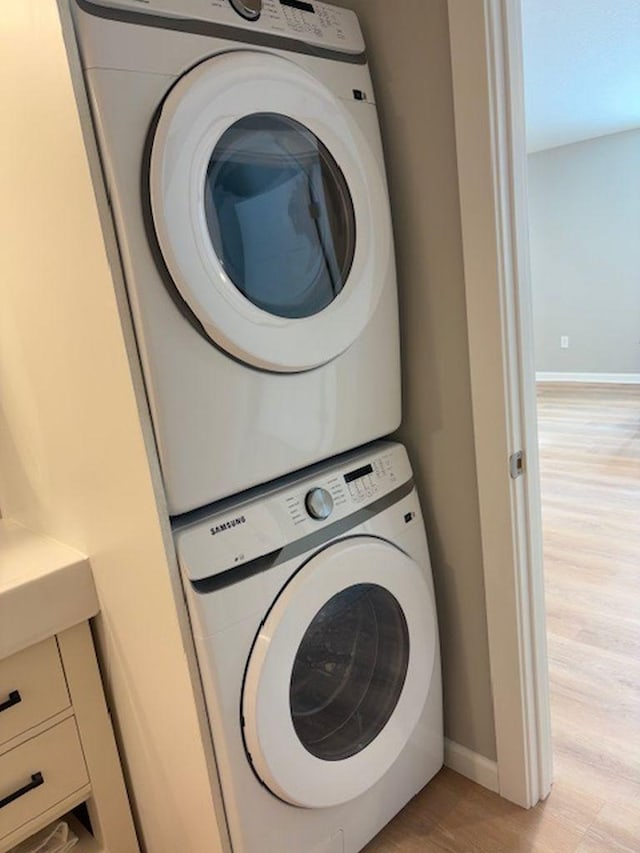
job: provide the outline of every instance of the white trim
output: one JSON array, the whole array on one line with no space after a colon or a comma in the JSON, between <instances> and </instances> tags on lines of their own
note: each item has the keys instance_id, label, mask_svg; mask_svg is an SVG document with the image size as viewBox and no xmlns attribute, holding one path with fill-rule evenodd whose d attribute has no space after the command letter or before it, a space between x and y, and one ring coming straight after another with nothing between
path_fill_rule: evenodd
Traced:
<instances>
[{"instance_id":1,"label":"white trim","mask_svg":"<svg viewBox=\"0 0 640 853\"><path fill-rule=\"evenodd\" d=\"M522 632L521 661L532 668L523 674L528 691L525 697L529 726L526 750L529 763L529 805L534 805L550 793L553 780L553 750L551 729L546 615L543 562L543 538L540 485L533 321L533 306L529 244L528 166L524 96L524 72L521 0L492 0L493 14L496 21L495 52L501 54L505 69L501 101L497 105L507 128L511 172L506 165L498 176L505 198L504 215L512 218L512 232L505 228L505 237L510 236L514 258L513 278L509 285L514 298L513 333L517 339L516 349L509 352L512 362L511 386L506 391L511 395L510 406L518 406L521 432L520 442L526 453L526 476L515 483L522 488L519 504L518 535L521 564L519 603Z\"/></svg>"},{"instance_id":2,"label":"white trim","mask_svg":"<svg viewBox=\"0 0 640 853\"><path fill-rule=\"evenodd\" d=\"M579 383L602 384L640 384L640 374L626 373L610 373L562 372L536 372L536 382L555 383Z\"/></svg>"},{"instance_id":3,"label":"white trim","mask_svg":"<svg viewBox=\"0 0 640 853\"><path fill-rule=\"evenodd\" d=\"M489 759L471 750L464 746L445 738L444 745L444 764L449 768L491 791L498 792L499 788L498 777L498 767L497 762Z\"/></svg>"},{"instance_id":4,"label":"white trim","mask_svg":"<svg viewBox=\"0 0 640 853\"><path fill-rule=\"evenodd\" d=\"M528 244L525 135L524 130L520 4L511 0L487 0L471 4L466 0L448 0L470 361L471 384L488 632L500 795L528 808L549 794L552 777L552 751L549 711L536 418ZM511 481L508 462L511 453L523 449L526 455L526 475Z\"/></svg>"}]
</instances>

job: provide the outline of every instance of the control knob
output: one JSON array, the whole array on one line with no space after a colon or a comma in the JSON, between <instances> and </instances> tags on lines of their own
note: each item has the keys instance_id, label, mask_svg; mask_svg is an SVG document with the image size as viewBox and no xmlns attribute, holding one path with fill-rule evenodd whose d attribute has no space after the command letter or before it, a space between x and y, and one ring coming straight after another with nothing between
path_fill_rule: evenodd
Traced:
<instances>
[{"instance_id":1,"label":"control knob","mask_svg":"<svg viewBox=\"0 0 640 853\"><path fill-rule=\"evenodd\" d=\"M333 509L333 500L330 494L326 489L319 487L315 487L308 492L305 498L305 504L308 514L313 518L317 520L323 520L329 517Z\"/></svg>"},{"instance_id":2,"label":"control knob","mask_svg":"<svg viewBox=\"0 0 640 853\"><path fill-rule=\"evenodd\" d=\"M262 10L262 0L230 0L231 6L245 19L254 21L259 18Z\"/></svg>"}]
</instances>

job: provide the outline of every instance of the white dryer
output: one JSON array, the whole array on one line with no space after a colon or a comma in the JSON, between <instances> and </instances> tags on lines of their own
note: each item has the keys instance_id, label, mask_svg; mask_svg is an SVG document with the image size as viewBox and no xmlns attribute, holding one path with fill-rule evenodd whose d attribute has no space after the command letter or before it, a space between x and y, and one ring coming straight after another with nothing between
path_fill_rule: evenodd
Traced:
<instances>
[{"instance_id":1,"label":"white dryer","mask_svg":"<svg viewBox=\"0 0 640 853\"><path fill-rule=\"evenodd\" d=\"M171 515L183 513L392 432L400 423L400 382L395 267L387 190L375 102L360 29L354 13L313 0L70 0L108 195L113 214Z\"/></svg>"},{"instance_id":2,"label":"white dryer","mask_svg":"<svg viewBox=\"0 0 640 853\"><path fill-rule=\"evenodd\" d=\"M406 452L401 445L381 441L366 448L220 505L213 516L198 511L177 521L174 534L195 641L234 853L356 853L439 771L443 761L442 698L437 620L427 544L419 505Z\"/></svg>"}]
</instances>

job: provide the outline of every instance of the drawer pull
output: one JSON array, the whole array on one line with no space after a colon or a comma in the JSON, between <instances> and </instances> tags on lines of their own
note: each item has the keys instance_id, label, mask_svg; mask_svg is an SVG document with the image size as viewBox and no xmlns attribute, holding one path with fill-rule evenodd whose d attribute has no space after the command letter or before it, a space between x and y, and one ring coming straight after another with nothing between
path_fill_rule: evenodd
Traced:
<instances>
[{"instance_id":1,"label":"drawer pull","mask_svg":"<svg viewBox=\"0 0 640 853\"><path fill-rule=\"evenodd\" d=\"M0 809L1 809L38 787L44 784L44 778L41 772L37 772L31 776L31 782L11 794L0 800Z\"/></svg>"},{"instance_id":2,"label":"drawer pull","mask_svg":"<svg viewBox=\"0 0 640 853\"><path fill-rule=\"evenodd\" d=\"M0 712L4 711L18 704L22 701L19 691L15 690L9 693L8 699L1 703L0 704Z\"/></svg>"}]
</instances>

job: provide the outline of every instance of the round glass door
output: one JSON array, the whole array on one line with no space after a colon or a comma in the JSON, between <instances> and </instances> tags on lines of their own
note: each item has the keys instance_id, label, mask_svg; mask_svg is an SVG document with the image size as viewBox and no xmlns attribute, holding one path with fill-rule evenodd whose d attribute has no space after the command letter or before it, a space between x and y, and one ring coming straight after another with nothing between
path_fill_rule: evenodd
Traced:
<instances>
[{"instance_id":1,"label":"round glass door","mask_svg":"<svg viewBox=\"0 0 640 853\"><path fill-rule=\"evenodd\" d=\"M355 246L355 217L347 183L335 160L321 141L300 123L283 115L260 113L241 118L224 133L215 147L206 173L205 206L207 225L216 254L234 286L256 306L276 316L287 318L309 317L325 309L343 289L352 265Z\"/></svg>"},{"instance_id":2,"label":"round glass door","mask_svg":"<svg viewBox=\"0 0 640 853\"><path fill-rule=\"evenodd\" d=\"M261 627L248 660L242 699L242 720L245 745L255 773L274 794L292 804L313 808L333 806L359 796L382 777L401 754L419 719L429 690L435 660L436 626L434 602L422 568L392 544L372 537L360 536L337 541L308 560L283 588Z\"/></svg>"},{"instance_id":3,"label":"round glass door","mask_svg":"<svg viewBox=\"0 0 640 853\"><path fill-rule=\"evenodd\" d=\"M355 342L373 317L385 287L395 286L390 213L375 109L338 98L323 82L292 61L263 52L231 51L205 60L178 80L163 102L153 136L149 166L150 205L156 237L171 280L211 341L245 364L276 372L301 372L329 363Z\"/></svg>"},{"instance_id":4,"label":"round glass door","mask_svg":"<svg viewBox=\"0 0 640 853\"><path fill-rule=\"evenodd\" d=\"M320 610L305 633L294 662L290 690L293 725L302 744L310 753L323 760L334 761L346 759L367 747L383 729L396 706L404 685L409 659L409 635L405 616L396 599L385 588L372 584L356 584L333 596Z\"/></svg>"}]
</instances>

